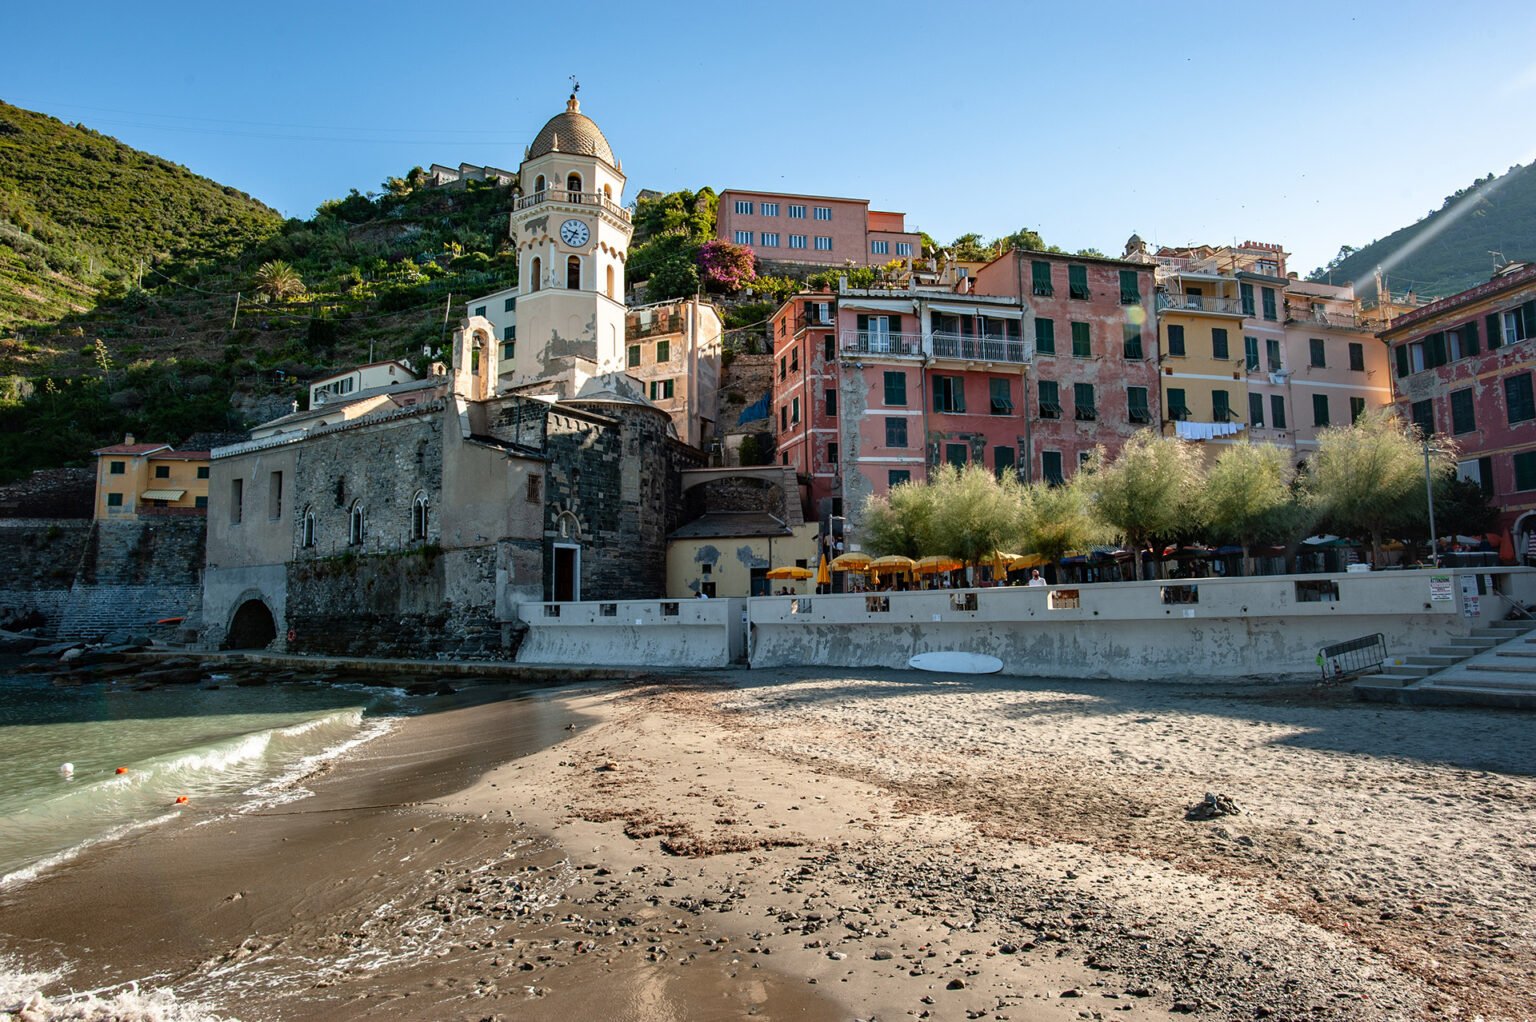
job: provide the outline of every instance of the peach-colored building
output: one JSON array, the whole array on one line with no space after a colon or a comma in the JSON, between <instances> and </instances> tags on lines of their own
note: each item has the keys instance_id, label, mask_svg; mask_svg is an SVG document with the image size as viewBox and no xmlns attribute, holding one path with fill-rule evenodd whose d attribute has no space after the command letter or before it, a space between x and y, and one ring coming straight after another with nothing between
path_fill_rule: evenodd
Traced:
<instances>
[{"instance_id":1,"label":"peach-colored building","mask_svg":"<svg viewBox=\"0 0 1536 1022\"><path fill-rule=\"evenodd\" d=\"M98 460L94 517L98 520L130 520L149 514L205 514L208 500L209 451L178 451L163 443L138 443L130 433L122 443L93 451Z\"/></svg>"},{"instance_id":2,"label":"peach-colored building","mask_svg":"<svg viewBox=\"0 0 1536 1022\"><path fill-rule=\"evenodd\" d=\"M921 236L906 229L904 213L869 210L869 200L750 191L731 189L720 194L718 207L717 238L752 248L761 260L826 265L856 264L878 266L897 259L914 260L921 256Z\"/></svg>"},{"instance_id":3,"label":"peach-colored building","mask_svg":"<svg viewBox=\"0 0 1536 1022\"><path fill-rule=\"evenodd\" d=\"M723 323L714 306L696 299L669 301L630 309L626 315L626 373L639 382L649 400L672 418L679 439L702 450L713 438L719 417L719 383L721 370Z\"/></svg>"}]
</instances>

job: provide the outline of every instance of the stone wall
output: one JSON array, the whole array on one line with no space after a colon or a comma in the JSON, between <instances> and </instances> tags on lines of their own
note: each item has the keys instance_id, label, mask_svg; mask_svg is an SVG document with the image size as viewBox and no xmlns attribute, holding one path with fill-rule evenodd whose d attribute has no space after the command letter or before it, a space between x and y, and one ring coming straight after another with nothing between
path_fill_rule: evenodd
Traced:
<instances>
[{"instance_id":1,"label":"stone wall","mask_svg":"<svg viewBox=\"0 0 1536 1022\"><path fill-rule=\"evenodd\" d=\"M26 478L0 487L0 519L31 518L56 519L90 519L94 512L96 472L91 468L39 469Z\"/></svg>"}]
</instances>

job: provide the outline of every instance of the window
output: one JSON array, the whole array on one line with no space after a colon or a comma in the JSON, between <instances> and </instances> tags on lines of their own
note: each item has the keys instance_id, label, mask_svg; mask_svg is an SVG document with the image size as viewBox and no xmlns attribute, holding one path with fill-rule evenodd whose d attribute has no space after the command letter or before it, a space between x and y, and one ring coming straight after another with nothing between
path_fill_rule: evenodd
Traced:
<instances>
[{"instance_id":1,"label":"window","mask_svg":"<svg viewBox=\"0 0 1536 1022\"><path fill-rule=\"evenodd\" d=\"M1051 279L1051 266L1050 262L1037 260L1031 262L1032 293L1037 296L1044 296L1048 297L1054 294Z\"/></svg>"},{"instance_id":2,"label":"window","mask_svg":"<svg viewBox=\"0 0 1536 1022\"><path fill-rule=\"evenodd\" d=\"M782 381L787 379L787 356L781 356L779 362L779 379Z\"/></svg>"},{"instance_id":3,"label":"window","mask_svg":"<svg viewBox=\"0 0 1536 1022\"><path fill-rule=\"evenodd\" d=\"M788 247L792 249L805 249L807 246L807 236L803 235L791 234L788 240Z\"/></svg>"},{"instance_id":4,"label":"window","mask_svg":"<svg viewBox=\"0 0 1536 1022\"><path fill-rule=\"evenodd\" d=\"M107 495L107 507L119 507L123 506L123 494L116 492L109 492Z\"/></svg>"},{"instance_id":5,"label":"window","mask_svg":"<svg viewBox=\"0 0 1536 1022\"><path fill-rule=\"evenodd\" d=\"M1453 434L1473 433L1476 429L1472 390L1469 388L1451 392L1450 400Z\"/></svg>"},{"instance_id":6,"label":"window","mask_svg":"<svg viewBox=\"0 0 1536 1022\"><path fill-rule=\"evenodd\" d=\"M537 193L545 191L546 187L546 181L543 175L539 175L535 178L534 191Z\"/></svg>"},{"instance_id":7,"label":"window","mask_svg":"<svg viewBox=\"0 0 1536 1022\"><path fill-rule=\"evenodd\" d=\"M829 334L824 336L824 361L829 362L833 361L835 357L835 341L834 336Z\"/></svg>"},{"instance_id":8,"label":"window","mask_svg":"<svg viewBox=\"0 0 1536 1022\"><path fill-rule=\"evenodd\" d=\"M501 346L501 361L512 361L515 357L515 341L506 341Z\"/></svg>"},{"instance_id":9,"label":"window","mask_svg":"<svg viewBox=\"0 0 1536 1022\"><path fill-rule=\"evenodd\" d=\"M1084 322L1071 322L1073 356L1079 358L1091 358L1092 354L1089 323Z\"/></svg>"},{"instance_id":10,"label":"window","mask_svg":"<svg viewBox=\"0 0 1536 1022\"><path fill-rule=\"evenodd\" d=\"M760 204L760 215L767 217L775 217L779 216L779 203L775 202L767 202L765 201Z\"/></svg>"},{"instance_id":11,"label":"window","mask_svg":"<svg viewBox=\"0 0 1536 1022\"><path fill-rule=\"evenodd\" d=\"M1119 274L1120 286L1120 298L1121 304L1139 304L1142 300L1136 271L1130 270L1120 270Z\"/></svg>"},{"instance_id":12,"label":"window","mask_svg":"<svg viewBox=\"0 0 1536 1022\"><path fill-rule=\"evenodd\" d=\"M832 251L832 238L828 236L817 236L814 240L814 248L818 251Z\"/></svg>"},{"instance_id":13,"label":"window","mask_svg":"<svg viewBox=\"0 0 1536 1022\"><path fill-rule=\"evenodd\" d=\"M1287 428L1284 398L1280 395L1271 395L1271 414L1273 429L1283 429Z\"/></svg>"},{"instance_id":14,"label":"window","mask_svg":"<svg viewBox=\"0 0 1536 1022\"><path fill-rule=\"evenodd\" d=\"M205 480L209 479L210 470L208 466L199 466L196 471L196 478L200 480Z\"/></svg>"},{"instance_id":15,"label":"window","mask_svg":"<svg viewBox=\"0 0 1536 1022\"><path fill-rule=\"evenodd\" d=\"M895 253L898 257L905 256L910 257L913 253L912 244L909 242L897 242L895 248Z\"/></svg>"},{"instance_id":16,"label":"window","mask_svg":"<svg viewBox=\"0 0 1536 1022\"><path fill-rule=\"evenodd\" d=\"M907 405L906 386L906 373L898 371L885 371L884 376L884 403L889 406L903 406Z\"/></svg>"},{"instance_id":17,"label":"window","mask_svg":"<svg viewBox=\"0 0 1536 1022\"><path fill-rule=\"evenodd\" d=\"M542 476L530 473L527 480L526 491L526 499L528 502L537 503L541 501L542 497Z\"/></svg>"},{"instance_id":18,"label":"window","mask_svg":"<svg viewBox=\"0 0 1536 1022\"><path fill-rule=\"evenodd\" d=\"M487 313L487 306L480 306L475 308L473 315L477 317L485 317Z\"/></svg>"},{"instance_id":19,"label":"window","mask_svg":"<svg viewBox=\"0 0 1536 1022\"><path fill-rule=\"evenodd\" d=\"M1057 381L1038 380L1039 415L1043 419L1057 419L1061 417L1062 409L1059 400L1059 393Z\"/></svg>"},{"instance_id":20,"label":"window","mask_svg":"<svg viewBox=\"0 0 1536 1022\"><path fill-rule=\"evenodd\" d=\"M511 312L514 310L516 299L515 297L509 297L504 300L504 312Z\"/></svg>"},{"instance_id":21,"label":"window","mask_svg":"<svg viewBox=\"0 0 1536 1022\"><path fill-rule=\"evenodd\" d=\"M1168 324L1168 355L1173 356L1185 356L1185 347L1184 329L1182 325Z\"/></svg>"},{"instance_id":22,"label":"window","mask_svg":"<svg viewBox=\"0 0 1536 1022\"><path fill-rule=\"evenodd\" d=\"M907 430L907 420L903 417L886 417L884 421L885 429L885 446L894 449L904 449L908 447Z\"/></svg>"},{"instance_id":23,"label":"window","mask_svg":"<svg viewBox=\"0 0 1536 1022\"><path fill-rule=\"evenodd\" d=\"M1063 485L1064 481L1062 466L1062 454L1058 451L1043 451L1041 456L1042 468L1042 478L1049 484L1055 486Z\"/></svg>"},{"instance_id":24,"label":"window","mask_svg":"<svg viewBox=\"0 0 1536 1022\"><path fill-rule=\"evenodd\" d=\"M637 344L632 344L628 346L627 362L627 367L632 368L640 366L641 362L641 345Z\"/></svg>"},{"instance_id":25,"label":"window","mask_svg":"<svg viewBox=\"0 0 1536 1022\"><path fill-rule=\"evenodd\" d=\"M1186 402L1186 391L1182 388L1166 388L1166 394L1168 409L1168 418L1175 420L1186 420L1190 418L1190 410Z\"/></svg>"},{"instance_id":26,"label":"window","mask_svg":"<svg viewBox=\"0 0 1536 1022\"><path fill-rule=\"evenodd\" d=\"M797 396L792 398L790 419L792 424L798 424L801 418L800 413L800 398Z\"/></svg>"},{"instance_id":27,"label":"window","mask_svg":"<svg viewBox=\"0 0 1536 1022\"><path fill-rule=\"evenodd\" d=\"M963 378L956 376L933 376L933 408L934 412L961 413L965 412Z\"/></svg>"},{"instance_id":28,"label":"window","mask_svg":"<svg viewBox=\"0 0 1536 1022\"><path fill-rule=\"evenodd\" d=\"M1212 394L1212 419L1216 422L1228 422L1232 417L1229 393L1226 389L1213 389Z\"/></svg>"},{"instance_id":29,"label":"window","mask_svg":"<svg viewBox=\"0 0 1536 1022\"><path fill-rule=\"evenodd\" d=\"M1263 395L1256 393L1249 393L1249 410L1250 426L1256 428L1262 428L1264 424L1264 414Z\"/></svg>"},{"instance_id":30,"label":"window","mask_svg":"<svg viewBox=\"0 0 1536 1022\"><path fill-rule=\"evenodd\" d=\"M1520 491L1536 489L1536 451L1528 451L1516 454L1512 458L1515 480L1515 490Z\"/></svg>"},{"instance_id":31,"label":"window","mask_svg":"<svg viewBox=\"0 0 1536 1022\"><path fill-rule=\"evenodd\" d=\"M734 243L740 245L751 245L753 237L753 232L749 230L735 230L733 234Z\"/></svg>"},{"instance_id":32,"label":"window","mask_svg":"<svg viewBox=\"0 0 1536 1022\"><path fill-rule=\"evenodd\" d=\"M364 543L366 536L366 519L364 507L360 501L354 503L349 515L349 545L360 545Z\"/></svg>"},{"instance_id":33,"label":"window","mask_svg":"<svg viewBox=\"0 0 1536 1022\"><path fill-rule=\"evenodd\" d=\"M1087 266L1075 265L1068 265L1069 289L1069 298L1085 300L1091 297L1087 281Z\"/></svg>"},{"instance_id":34,"label":"window","mask_svg":"<svg viewBox=\"0 0 1536 1022\"><path fill-rule=\"evenodd\" d=\"M780 246L780 236L778 232L762 232L760 235L760 245L763 247L775 248Z\"/></svg>"},{"instance_id":35,"label":"window","mask_svg":"<svg viewBox=\"0 0 1536 1022\"><path fill-rule=\"evenodd\" d=\"M836 389L828 388L824 390L824 406L826 410L826 416L829 418L836 418L838 413L838 393Z\"/></svg>"},{"instance_id":36,"label":"window","mask_svg":"<svg viewBox=\"0 0 1536 1022\"><path fill-rule=\"evenodd\" d=\"M581 259L576 256L570 256L567 262L567 269L566 288L577 291L581 286Z\"/></svg>"},{"instance_id":37,"label":"window","mask_svg":"<svg viewBox=\"0 0 1536 1022\"><path fill-rule=\"evenodd\" d=\"M1139 324L1128 322L1123 325L1124 334L1123 343L1123 356L1125 360L1140 360L1144 359L1141 328Z\"/></svg>"},{"instance_id":38,"label":"window","mask_svg":"<svg viewBox=\"0 0 1536 1022\"><path fill-rule=\"evenodd\" d=\"M1217 360L1226 360L1230 358L1228 336L1228 331L1223 328L1212 328L1212 357Z\"/></svg>"},{"instance_id":39,"label":"window","mask_svg":"<svg viewBox=\"0 0 1536 1022\"><path fill-rule=\"evenodd\" d=\"M1349 397L1350 409L1350 420L1351 424L1358 422L1361 417L1365 414L1366 408L1366 402L1364 398L1356 397Z\"/></svg>"},{"instance_id":40,"label":"window","mask_svg":"<svg viewBox=\"0 0 1536 1022\"><path fill-rule=\"evenodd\" d=\"M1011 384L1009 380L1004 378L990 378L989 383L990 411L992 415L1009 415L1013 413L1013 403L1011 397Z\"/></svg>"},{"instance_id":41,"label":"window","mask_svg":"<svg viewBox=\"0 0 1536 1022\"><path fill-rule=\"evenodd\" d=\"M839 460L839 444L836 442L828 442L826 449L826 459L829 466L836 467Z\"/></svg>"},{"instance_id":42,"label":"window","mask_svg":"<svg viewBox=\"0 0 1536 1022\"><path fill-rule=\"evenodd\" d=\"M670 340L657 340L655 347L655 359L657 363L666 363L670 361Z\"/></svg>"},{"instance_id":43,"label":"window","mask_svg":"<svg viewBox=\"0 0 1536 1022\"><path fill-rule=\"evenodd\" d=\"M1330 420L1327 394L1314 394L1312 398L1313 408L1314 426L1323 427L1330 425Z\"/></svg>"},{"instance_id":44,"label":"window","mask_svg":"<svg viewBox=\"0 0 1536 1022\"><path fill-rule=\"evenodd\" d=\"M283 472L275 471L269 474L268 501L268 518L274 520L280 518L282 513L283 483Z\"/></svg>"},{"instance_id":45,"label":"window","mask_svg":"<svg viewBox=\"0 0 1536 1022\"><path fill-rule=\"evenodd\" d=\"M1097 416L1094 388L1093 384L1085 383L1074 383L1074 404L1075 416L1077 420L1088 421L1095 420Z\"/></svg>"},{"instance_id":46,"label":"window","mask_svg":"<svg viewBox=\"0 0 1536 1022\"><path fill-rule=\"evenodd\" d=\"M1356 342L1348 342L1349 369L1353 371L1365 371L1364 356L1364 347L1362 343Z\"/></svg>"},{"instance_id":47,"label":"window","mask_svg":"<svg viewBox=\"0 0 1536 1022\"><path fill-rule=\"evenodd\" d=\"M1151 419L1148 388L1142 387L1127 387L1128 421L1135 423L1150 423Z\"/></svg>"},{"instance_id":48,"label":"window","mask_svg":"<svg viewBox=\"0 0 1536 1022\"><path fill-rule=\"evenodd\" d=\"M875 255L885 255L889 254L889 242L885 240L876 240L871 242L871 253Z\"/></svg>"},{"instance_id":49,"label":"window","mask_svg":"<svg viewBox=\"0 0 1536 1022\"><path fill-rule=\"evenodd\" d=\"M1508 421L1511 425L1536 418L1536 404L1533 400L1532 381L1531 374L1528 372L1504 379L1505 396Z\"/></svg>"},{"instance_id":50,"label":"window","mask_svg":"<svg viewBox=\"0 0 1536 1022\"><path fill-rule=\"evenodd\" d=\"M674 381L670 379L650 381L649 395L651 400L669 399L674 396ZM798 397L795 401L796 407L796 421L798 421Z\"/></svg>"},{"instance_id":51,"label":"window","mask_svg":"<svg viewBox=\"0 0 1536 1022\"><path fill-rule=\"evenodd\" d=\"M832 218L832 211L830 207L822 207L818 206L813 208L813 215L815 220L824 221L830 221Z\"/></svg>"},{"instance_id":52,"label":"window","mask_svg":"<svg viewBox=\"0 0 1536 1022\"><path fill-rule=\"evenodd\" d=\"M1274 289L1269 287L1261 288L1262 298L1263 318L1272 321L1277 319L1276 302L1276 293Z\"/></svg>"},{"instance_id":53,"label":"window","mask_svg":"<svg viewBox=\"0 0 1536 1022\"><path fill-rule=\"evenodd\" d=\"M1310 338L1309 343L1309 366L1314 367L1326 367L1325 350L1325 341L1320 338Z\"/></svg>"},{"instance_id":54,"label":"window","mask_svg":"<svg viewBox=\"0 0 1536 1022\"><path fill-rule=\"evenodd\" d=\"M114 475L120 475L125 474L125 462L119 461L113 461L109 463L109 474Z\"/></svg>"},{"instance_id":55,"label":"window","mask_svg":"<svg viewBox=\"0 0 1536 1022\"><path fill-rule=\"evenodd\" d=\"M1013 473L1015 464L1015 447L1004 445L1000 445L993 448L993 462L995 476L1000 480L1004 479L1006 475Z\"/></svg>"},{"instance_id":56,"label":"window","mask_svg":"<svg viewBox=\"0 0 1536 1022\"><path fill-rule=\"evenodd\" d=\"M238 524L243 520L243 478L231 479L231 523Z\"/></svg>"},{"instance_id":57,"label":"window","mask_svg":"<svg viewBox=\"0 0 1536 1022\"><path fill-rule=\"evenodd\" d=\"M167 465L157 465L154 469L154 477L157 479L168 479L170 476L170 467Z\"/></svg>"},{"instance_id":58,"label":"window","mask_svg":"<svg viewBox=\"0 0 1536 1022\"><path fill-rule=\"evenodd\" d=\"M1269 372L1276 372L1282 370L1281 346L1278 339L1266 339L1266 367Z\"/></svg>"},{"instance_id":59,"label":"window","mask_svg":"<svg viewBox=\"0 0 1536 1022\"><path fill-rule=\"evenodd\" d=\"M1260 361L1258 343L1258 338L1251 336L1244 336L1245 366L1248 372L1257 371L1260 367Z\"/></svg>"},{"instance_id":60,"label":"window","mask_svg":"<svg viewBox=\"0 0 1536 1022\"><path fill-rule=\"evenodd\" d=\"M1054 331L1054 321L1050 319L1038 318L1035 321L1035 348L1037 354L1055 354Z\"/></svg>"},{"instance_id":61,"label":"window","mask_svg":"<svg viewBox=\"0 0 1536 1022\"><path fill-rule=\"evenodd\" d=\"M797 204L789 204L787 211L788 218L804 218L806 213L806 206Z\"/></svg>"},{"instance_id":62,"label":"window","mask_svg":"<svg viewBox=\"0 0 1536 1022\"><path fill-rule=\"evenodd\" d=\"M742 215L752 215L754 203L749 200L736 200L734 204L735 212Z\"/></svg>"},{"instance_id":63,"label":"window","mask_svg":"<svg viewBox=\"0 0 1536 1022\"><path fill-rule=\"evenodd\" d=\"M962 470L968 463L969 446L963 443L947 443L945 447L945 459L948 464Z\"/></svg>"},{"instance_id":64,"label":"window","mask_svg":"<svg viewBox=\"0 0 1536 1022\"><path fill-rule=\"evenodd\" d=\"M581 193L583 189L583 184L580 175L573 172L568 175L566 186L567 191L573 193Z\"/></svg>"},{"instance_id":65,"label":"window","mask_svg":"<svg viewBox=\"0 0 1536 1022\"><path fill-rule=\"evenodd\" d=\"M411 515L411 539L416 540L423 540L427 537L428 525L428 501L425 493L418 493L412 502Z\"/></svg>"},{"instance_id":66,"label":"window","mask_svg":"<svg viewBox=\"0 0 1536 1022\"><path fill-rule=\"evenodd\" d=\"M1242 314L1247 317L1253 317L1256 313L1253 286L1248 283L1240 283L1240 301Z\"/></svg>"},{"instance_id":67,"label":"window","mask_svg":"<svg viewBox=\"0 0 1536 1022\"><path fill-rule=\"evenodd\" d=\"M785 432L788 428L788 407L781 406L779 410L780 428L780 432ZM785 462L787 465L787 454Z\"/></svg>"},{"instance_id":68,"label":"window","mask_svg":"<svg viewBox=\"0 0 1536 1022\"><path fill-rule=\"evenodd\" d=\"M888 470L888 487L893 488L899 485L909 483L911 474L909 470L894 470Z\"/></svg>"}]
</instances>

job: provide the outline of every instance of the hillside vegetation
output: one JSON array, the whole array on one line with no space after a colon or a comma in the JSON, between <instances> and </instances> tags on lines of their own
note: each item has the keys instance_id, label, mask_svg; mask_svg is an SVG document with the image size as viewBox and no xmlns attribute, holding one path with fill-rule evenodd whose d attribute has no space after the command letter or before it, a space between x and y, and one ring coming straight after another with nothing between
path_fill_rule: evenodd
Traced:
<instances>
[{"instance_id":1,"label":"hillside vegetation","mask_svg":"<svg viewBox=\"0 0 1536 1022\"><path fill-rule=\"evenodd\" d=\"M1499 178L1490 173L1446 198L1443 206L1417 222L1358 249L1345 245L1331 263L1312 272L1309 280L1356 284L1357 294L1368 300L1377 295L1373 275L1378 266L1384 270L1388 289L1395 294L1411 290L1422 297L1444 297L1488 280L1494 269L1495 252L1510 260L1536 260L1536 164L1514 167Z\"/></svg>"}]
</instances>

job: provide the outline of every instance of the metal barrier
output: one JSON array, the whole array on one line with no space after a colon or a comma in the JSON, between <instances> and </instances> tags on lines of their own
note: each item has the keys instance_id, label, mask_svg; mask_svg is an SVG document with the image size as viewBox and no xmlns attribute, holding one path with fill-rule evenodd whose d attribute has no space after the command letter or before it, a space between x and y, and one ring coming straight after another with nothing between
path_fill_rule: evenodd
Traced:
<instances>
[{"instance_id":1,"label":"metal barrier","mask_svg":"<svg viewBox=\"0 0 1536 1022\"><path fill-rule=\"evenodd\" d=\"M1383 634L1376 633L1321 648L1317 656L1317 662L1323 684L1335 683L1370 672L1380 672L1387 655Z\"/></svg>"}]
</instances>

